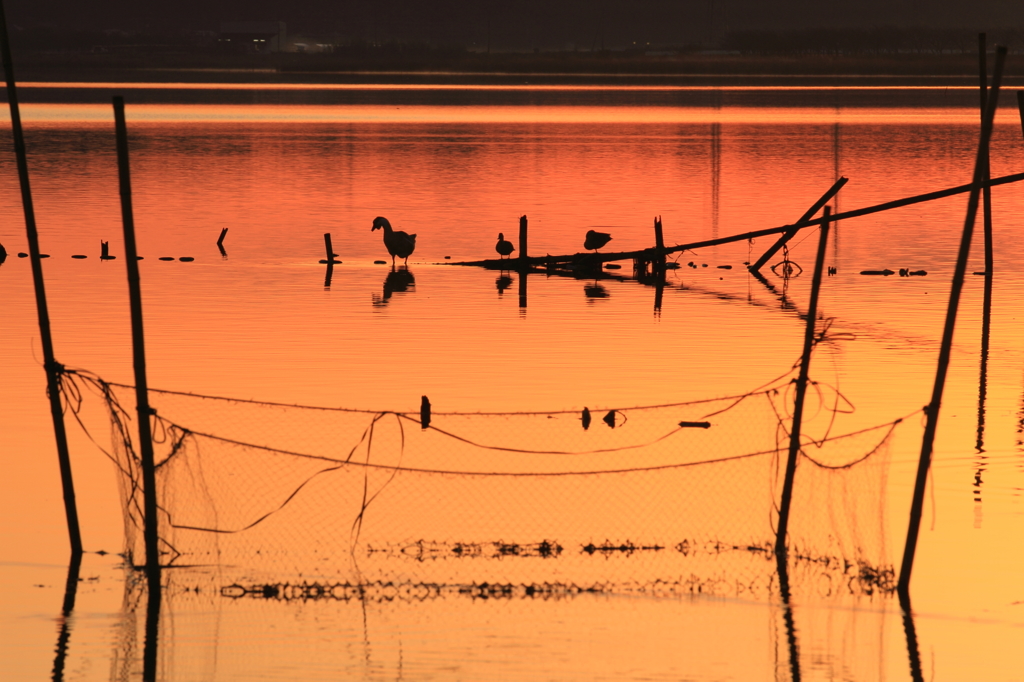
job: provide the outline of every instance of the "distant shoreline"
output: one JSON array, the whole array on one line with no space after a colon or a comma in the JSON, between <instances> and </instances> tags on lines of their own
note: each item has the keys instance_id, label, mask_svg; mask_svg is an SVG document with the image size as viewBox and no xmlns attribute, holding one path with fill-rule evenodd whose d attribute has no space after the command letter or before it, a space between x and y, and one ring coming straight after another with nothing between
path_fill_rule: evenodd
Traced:
<instances>
[{"instance_id":1,"label":"distant shoreline","mask_svg":"<svg viewBox=\"0 0 1024 682\"><path fill-rule=\"evenodd\" d=\"M967 53L951 54L822 55L666 54L652 55L628 52L501 53L377 54L300 54L236 55L142 50L111 53L34 52L15 56L15 73L19 81L55 82L258 83L425 84L500 85L527 83L570 86L583 84L616 85L735 86L751 85L790 86L966 86L978 84L977 55ZM1004 81L1005 87L1024 87L1024 66L1019 59L1010 59Z\"/></svg>"}]
</instances>

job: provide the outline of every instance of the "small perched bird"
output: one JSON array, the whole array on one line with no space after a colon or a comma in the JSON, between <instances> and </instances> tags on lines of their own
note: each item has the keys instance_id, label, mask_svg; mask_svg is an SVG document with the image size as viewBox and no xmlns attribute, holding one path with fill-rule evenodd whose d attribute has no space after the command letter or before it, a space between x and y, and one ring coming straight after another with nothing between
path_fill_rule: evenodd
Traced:
<instances>
[{"instance_id":1,"label":"small perched bird","mask_svg":"<svg viewBox=\"0 0 1024 682\"><path fill-rule=\"evenodd\" d=\"M610 234L589 230L586 234L584 245L584 249L597 251L596 250L606 245L612 238Z\"/></svg>"},{"instance_id":2,"label":"small perched bird","mask_svg":"<svg viewBox=\"0 0 1024 682\"><path fill-rule=\"evenodd\" d=\"M403 258L407 266L408 257L413 253L415 246L416 234L411 234L401 231L394 231L389 221L383 217L378 217L374 219L371 231L379 229L383 229L383 240L388 252L392 256L393 266L395 265L395 257Z\"/></svg>"},{"instance_id":3,"label":"small perched bird","mask_svg":"<svg viewBox=\"0 0 1024 682\"><path fill-rule=\"evenodd\" d=\"M515 249L514 245L510 242L504 239L503 233L499 233L497 242L495 249L500 256L508 258Z\"/></svg>"}]
</instances>

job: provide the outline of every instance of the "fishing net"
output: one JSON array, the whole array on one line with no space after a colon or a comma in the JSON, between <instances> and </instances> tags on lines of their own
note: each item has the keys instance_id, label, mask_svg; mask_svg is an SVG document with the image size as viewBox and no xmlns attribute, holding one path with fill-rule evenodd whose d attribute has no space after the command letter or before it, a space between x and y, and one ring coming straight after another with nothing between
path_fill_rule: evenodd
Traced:
<instances>
[{"instance_id":1,"label":"fishing net","mask_svg":"<svg viewBox=\"0 0 1024 682\"><path fill-rule=\"evenodd\" d=\"M213 566L236 575L228 596L346 599L353 595L420 598L452 593L498 596L552 596L580 591L742 593L771 591L775 566L773 550L783 472L788 449L793 380L789 375L746 394L683 403L549 412L488 413L372 411L276 404L151 389L161 563L178 566ZM886 550L885 487L889 446L900 419L839 436L833 433L839 399L815 384L822 419L807 419L790 520L790 547L796 562L841 590L891 589L892 569ZM88 396L97 396L111 428L111 443L101 445L117 465L125 517L126 557L135 564L144 561L142 475L133 421L134 387L106 382L88 372L66 372L63 383L69 406L87 428Z\"/></svg>"}]
</instances>

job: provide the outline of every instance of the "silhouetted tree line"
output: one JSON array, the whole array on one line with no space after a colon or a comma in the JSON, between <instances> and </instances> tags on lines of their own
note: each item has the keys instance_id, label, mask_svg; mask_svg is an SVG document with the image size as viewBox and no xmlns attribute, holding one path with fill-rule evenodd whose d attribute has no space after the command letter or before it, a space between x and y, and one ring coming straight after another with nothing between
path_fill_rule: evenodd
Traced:
<instances>
[{"instance_id":1,"label":"silhouetted tree line","mask_svg":"<svg viewBox=\"0 0 1024 682\"><path fill-rule=\"evenodd\" d=\"M753 30L737 31L726 34L721 42L721 49L750 54L822 54L845 55L884 55L902 53L938 54L945 53L972 53L977 51L978 32L959 29L935 29L882 27L870 29L847 29ZM988 32L988 44L1004 44L1012 50L1024 50L1024 28Z\"/></svg>"}]
</instances>

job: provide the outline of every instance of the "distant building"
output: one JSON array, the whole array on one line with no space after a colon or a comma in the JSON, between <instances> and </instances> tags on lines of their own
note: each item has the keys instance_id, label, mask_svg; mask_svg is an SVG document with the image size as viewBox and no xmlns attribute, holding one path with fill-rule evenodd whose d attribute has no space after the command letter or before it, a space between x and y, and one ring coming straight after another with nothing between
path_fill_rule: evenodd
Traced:
<instances>
[{"instance_id":1,"label":"distant building","mask_svg":"<svg viewBox=\"0 0 1024 682\"><path fill-rule=\"evenodd\" d=\"M270 53L284 51L286 44L286 26L284 22L223 22L220 26L220 30L217 38L218 44L225 48L241 52Z\"/></svg>"}]
</instances>

